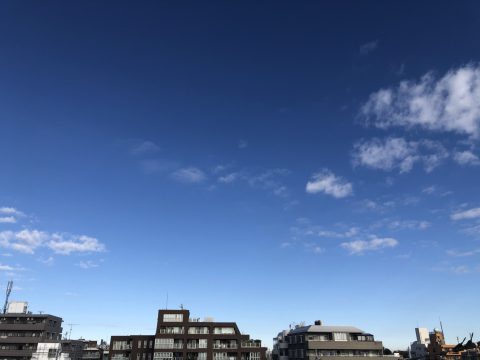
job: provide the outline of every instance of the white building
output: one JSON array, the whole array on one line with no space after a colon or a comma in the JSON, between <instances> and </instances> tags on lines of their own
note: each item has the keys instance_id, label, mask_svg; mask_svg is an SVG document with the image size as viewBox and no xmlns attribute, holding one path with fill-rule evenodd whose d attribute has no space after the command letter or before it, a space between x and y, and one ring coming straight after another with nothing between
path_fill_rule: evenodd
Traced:
<instances>
[{"instance_id":1,"label":"white building","mask_svg":"<svg viewBox=\"0 0 480 360\"><path fill-rule=\"evenodd\" d=\"M428 355L428 344L430 343L429 338L429 332L427 328L415 328L416 336L417 340L410 345L410 358L425 359Z\"/></svg>"}]
</instances>

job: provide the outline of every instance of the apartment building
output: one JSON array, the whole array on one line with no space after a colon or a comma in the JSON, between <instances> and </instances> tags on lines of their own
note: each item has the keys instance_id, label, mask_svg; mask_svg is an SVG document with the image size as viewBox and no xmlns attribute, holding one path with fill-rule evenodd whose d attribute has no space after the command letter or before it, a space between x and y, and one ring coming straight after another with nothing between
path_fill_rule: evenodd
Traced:
<instances>
[{"instance_id":1,"label":"apartment building","mask_svg":"<svg viewBox=\"0 0 480 360\"><path fill-rule=\"evenodd\" d=\"M6 313L0 315L0 359L11 360L31 360L32 356L36 359L41 359L44 355L52 357L60 358L61 347L60 343L62 330L62 318L47 314L33 314L28 311L27 303L23 302L12 302L8 305Z\"/></svg>"},{"instance_id":2,"label":"apartment building","mask_svg":"<svg viewBox=\"0 0 480 360\"><path fill-rule=\"evenodd\" d=\"M242 335L235 322L215 322L211 319L200 320L190 318L189 310L160 310L158 313L157 326L155 335L112 336L110 344L110 350L109 354L110 360L266 360L266 348L261 346L261 340L252 340L249 335Z\"/></svg>"},{"instance_id":3,"label":"apartment building","mask_svg":"<svg viewBox=\"0 0 480 360\"><path fill-rule=\"evenodd\" d=\"M352 360L359 360L366 357L373 358L386 358L383 354L383 345L381 341L375 341L374 336L371 334L352 326L326 326L322 325L321 321L315 321L314 325L302 326L297 326L293 329L281 332L274 340L274 348L272 354L273 360L316 360L337 359L340 357L348 356Z\"/></svg>"}]
</instances>

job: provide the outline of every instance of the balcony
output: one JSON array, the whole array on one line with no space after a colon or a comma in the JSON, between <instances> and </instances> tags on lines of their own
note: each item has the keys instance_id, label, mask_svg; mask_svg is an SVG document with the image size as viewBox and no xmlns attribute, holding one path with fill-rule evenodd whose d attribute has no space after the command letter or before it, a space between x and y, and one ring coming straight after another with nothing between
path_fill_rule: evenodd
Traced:
<instances>
[{"instance_id":1,"label":"balcony","mask_svg":"<svg viewBox=\"0 0 480 360\"><path fill-rule=\"evenodd\" d=\"M242 348L257 348L261 347L261 343L257 342L242 342L241 344Z\"/></svg>"},{"instance_id":2,"label":"balcony","mask_svg":"<svg viewBox=\"0 0 480 360\"><path fill-rule=\"evenodd\" d=\"M236 349L238 348L237 344L213 344L213 348L216 349Z\"/></svg>"},{"instance_id":3,"label":"balcony","mask_svg":"<svg viewBox=\"0 0 480 360\"><path fill-rule=\"evenodd\" d=\"M183 334L184 332L183 328L181 329L159 329L159 334Z\"/></svg>"},{"instance_id":4,"label":"balcony","mask_svg":"<svg viewBox=\"0 0 480 360\"><path fill-rule=\"evenodd\" d=\"M116 351L123 350L123 351L127 350L127 351L132 349L132 345L130 344L126 344L128 345L113 345L112 351L113 350L118 350Z\"/></svg>"},{"instance_id":5,"label":"balcony","mask_svg":"<svg viewBox=\"0 0 480 360\"><path fill-rule=\"evenodd\" d=\"M99 352L93 353L86 353L84 352L82 356L82 359L98 359L100 358L100 354Z\"/></svg>"}]
</instances>

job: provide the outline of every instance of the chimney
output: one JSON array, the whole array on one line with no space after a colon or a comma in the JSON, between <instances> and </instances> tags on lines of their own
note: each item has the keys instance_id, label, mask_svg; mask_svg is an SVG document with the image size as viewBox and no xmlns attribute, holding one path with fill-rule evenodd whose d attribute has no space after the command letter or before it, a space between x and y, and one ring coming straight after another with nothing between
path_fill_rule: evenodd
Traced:
<instances>
[{"instance_id":1,"label":"chimney","mask_svg":"<svg viewBox=\"0 0 480 360\"><path fill-rule=\"evenodd\" d=\"M320 320L316 320L314 323L314 324L319 326L322 325L322 321Z\"/></svg>"}]
</instances>

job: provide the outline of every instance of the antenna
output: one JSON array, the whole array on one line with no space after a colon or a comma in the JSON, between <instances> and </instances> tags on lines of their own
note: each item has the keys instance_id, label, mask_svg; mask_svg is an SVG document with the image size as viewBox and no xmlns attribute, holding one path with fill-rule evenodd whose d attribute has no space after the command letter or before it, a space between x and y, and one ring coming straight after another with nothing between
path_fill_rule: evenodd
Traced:
<instances>
[{"instance_id":1,"label":"antenna","mask_svg":"<svg viewBox=\"0 0 480 360\"><path fill-rule=\"evenodd\" d=\"M443 328L442 322L439 317L441 332L442 330L442 334L445 340L445 336Z\"/></svg>"},{"instance_id":2,"label":"antenna","mask_svg":"<svg viewBox=\"0 0 480 360\"><path fill-rule=\"evenodd\" d=\"M165 310L169 309L168 308L168 293L167 291L166 298L166 305Z\"/></svg>"},{"instance_id":3,"label":"antenna","mask_svg":"<svg viewBox=\"0 0 480 360\"><path fill-rule=\"evenodd\" d=\"M68 340L72 339L71 338L72 328L74 326L80 325L78 324L77 324L70 323L66 325L69 325Z\"/></svg>"},{"instance_id":4,"label":"antenna","mask_svg":"<svg viewBox=\"0 0 480 360\"><path fill-rule=\"evenodd\" d=\"M9 280L7 284L6 293L5 303L3 309L3 313L4 315L7 311L7 309L9 297L11 293L13 286L13 281Z\"/></svg>"},{"instance_id":5,"label":"antenna","mask_svg":"<svg viewBox=\"0 0 480 360\"><path fill-rule=\"evenodd\" d=\"M180 304L180 309L183 310L184 310L184 305L182 304Z\"/></svg>"}]
</instances>

